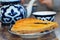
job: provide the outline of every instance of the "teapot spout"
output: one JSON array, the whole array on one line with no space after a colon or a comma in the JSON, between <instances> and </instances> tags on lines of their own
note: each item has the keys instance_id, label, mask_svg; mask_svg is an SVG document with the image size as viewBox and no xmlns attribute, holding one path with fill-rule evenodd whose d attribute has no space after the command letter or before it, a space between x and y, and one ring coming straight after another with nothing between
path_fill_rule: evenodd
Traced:
<instances>
[{"instance_id":1,"label":"teapot spout","mask_svg":"<svg viewBox=\"0 0 60 40\"><path fill-rule=\"evenodd\" d=\"M33 5L36 0L31 0L26 8L27 10L27 18L30 17L31 13L32 13L32 9Z\"/></svg>"}]
</instances>

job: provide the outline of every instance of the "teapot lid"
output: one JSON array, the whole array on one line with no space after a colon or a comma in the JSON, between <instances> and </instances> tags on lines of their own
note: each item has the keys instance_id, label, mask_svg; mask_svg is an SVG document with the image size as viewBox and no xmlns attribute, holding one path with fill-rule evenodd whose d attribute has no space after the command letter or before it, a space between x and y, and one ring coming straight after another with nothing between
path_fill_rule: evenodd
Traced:
<instances>
[{"instance_id":1,"label":"teapot lid","mask_svg":"<svg viewBox=\"0 0 60 40\"><path fill-rule=\"evenodd\" d=\"M0 0L0 2L11 2L18 1L22 1L20 0Z\"/></svg>"}]
</instances>

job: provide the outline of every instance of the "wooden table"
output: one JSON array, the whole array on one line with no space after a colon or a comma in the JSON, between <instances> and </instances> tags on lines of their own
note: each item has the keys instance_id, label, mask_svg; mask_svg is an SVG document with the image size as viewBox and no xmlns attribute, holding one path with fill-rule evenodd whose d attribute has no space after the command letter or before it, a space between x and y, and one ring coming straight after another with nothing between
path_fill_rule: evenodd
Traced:
<instances>
[{"instance_id":1,"label":"wooden table","mask_svg":"<svg viewBox=\"0 0 60 40\"><path fill-rule=\"evenodd\" d=\"M39 38L33 39L23 39L19 36L10 34L7 30L7 28L0 28L0 40L45 40L43 39ZM58 40L56 37L54 40ZM46 40L48 39L44 39ZM47 37L48 37L48 36L47 35Z\"/></svg>"}]
</instances>

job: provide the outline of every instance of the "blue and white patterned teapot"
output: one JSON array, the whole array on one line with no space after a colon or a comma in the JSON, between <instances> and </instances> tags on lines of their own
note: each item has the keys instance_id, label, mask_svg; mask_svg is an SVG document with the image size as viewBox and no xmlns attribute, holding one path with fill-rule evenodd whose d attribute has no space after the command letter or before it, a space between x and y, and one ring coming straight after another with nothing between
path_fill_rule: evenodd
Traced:
<instances>
[{"instance_id":1,"label":"blue and white patterned teapot","mask_svg":"<svg viewBox=\"0 0 60 40\"><path fill-rule=\"evenodd\" d=\"M19 19L23 19L23 18L29 17L31 14L33 4L35 2L35 0L31 0L27 7L26 7L26 9L21 4L19 4L20 1L9 2L7 1L6 3L2 2L3 6L1 7L1 13L2 13L2 23L15 23L15 21L19 20ZM4 4L3 3L4 3ZM27 10L26 10L27 9Z\"/></svg>"}]
</instances>

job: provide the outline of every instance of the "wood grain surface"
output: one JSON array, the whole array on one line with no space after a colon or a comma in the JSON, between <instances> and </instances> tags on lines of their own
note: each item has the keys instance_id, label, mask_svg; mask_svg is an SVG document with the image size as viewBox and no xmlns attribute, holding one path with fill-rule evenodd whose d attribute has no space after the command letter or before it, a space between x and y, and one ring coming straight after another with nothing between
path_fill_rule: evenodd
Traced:
<instances>
[{"instance_id":1,"label":"wood grain surface","mask_svg":"<svg viewBox=\"0 0 60 40\"><path fill-rule=\"evenodd\" d=\"M0 40L59 40L52 34L48 34L42 37L31 39L23 39L19 36L15 35L9 33L8 30L7 26L2 27L4 28L0 28Z\"/></svg>"}]
</instances>

